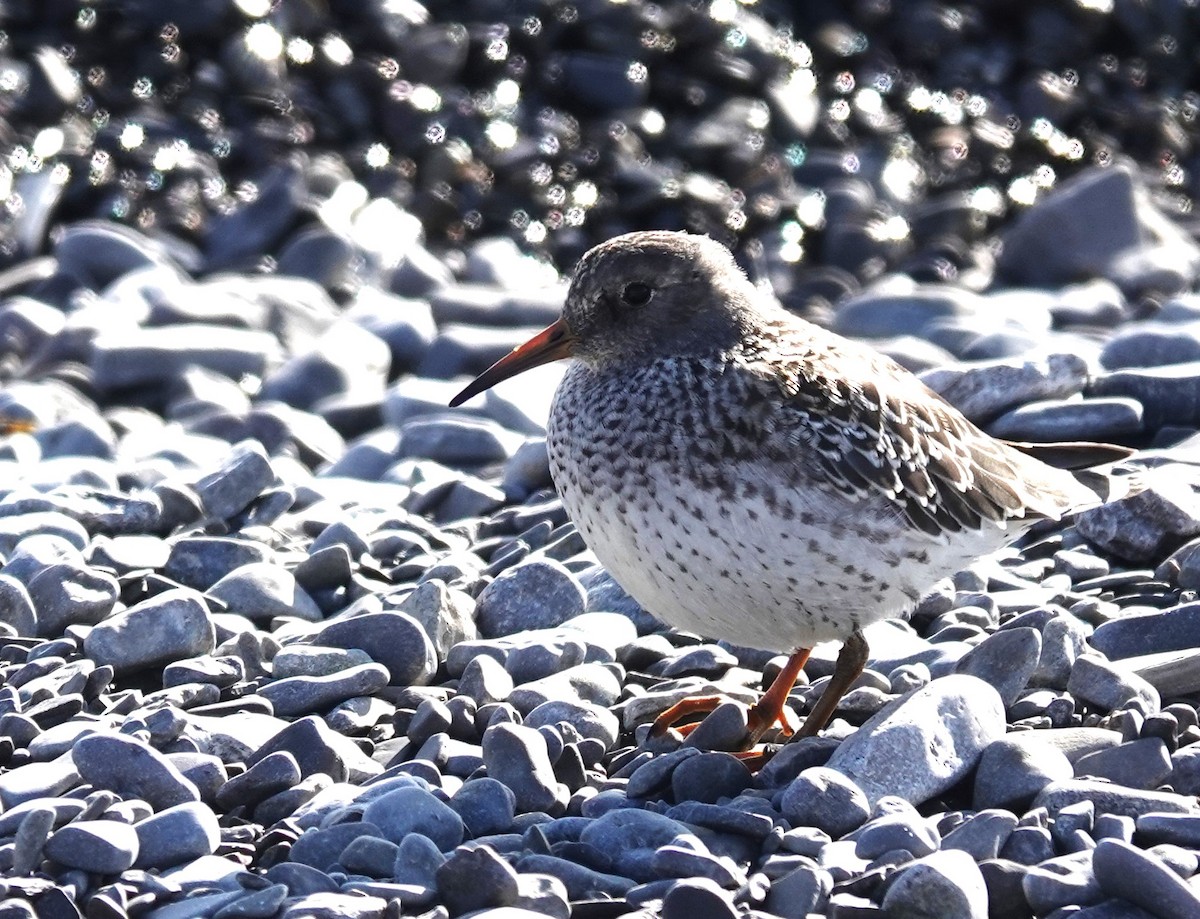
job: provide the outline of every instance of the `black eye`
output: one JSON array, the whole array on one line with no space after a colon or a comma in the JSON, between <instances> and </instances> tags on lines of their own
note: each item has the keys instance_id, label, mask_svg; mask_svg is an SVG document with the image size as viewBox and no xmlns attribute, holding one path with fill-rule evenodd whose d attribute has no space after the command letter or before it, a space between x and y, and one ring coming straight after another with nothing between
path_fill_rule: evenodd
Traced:
<instances>
[{"instance_id":1,"label":"black eye","mask_svg":"<svg viewBox=\"0 0 1200 919\"><path fill-rule=\"evenodd\" d=\"M624 303L630 306L637 307L643 306L652 300L654 289L644 282L632 282L624 286L621 292L621 298Z\"/></svg>"}]
</instances>

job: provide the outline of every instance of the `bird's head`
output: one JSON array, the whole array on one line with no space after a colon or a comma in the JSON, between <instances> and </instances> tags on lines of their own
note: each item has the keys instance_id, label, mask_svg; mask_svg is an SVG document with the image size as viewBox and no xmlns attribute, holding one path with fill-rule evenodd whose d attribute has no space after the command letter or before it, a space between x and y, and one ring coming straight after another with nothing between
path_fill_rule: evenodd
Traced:
<instances>
[{"instance_id":1,"label":"bird's head","mask_svg":"<svg viewBox=\"0 0 1200 919\"><path fill-rule=\"evenodd\" d=\"M536 366L565 357L575 357L596 369L638 364L669 355L731 346L741 334L747 314L755 310L756 292L725 246L707 237L678 232L652 231L620 235L588 251L579 263L569 289L560 319L490 367L450 402L453 407L507 378Z\"/></svg>"}]
</instances>

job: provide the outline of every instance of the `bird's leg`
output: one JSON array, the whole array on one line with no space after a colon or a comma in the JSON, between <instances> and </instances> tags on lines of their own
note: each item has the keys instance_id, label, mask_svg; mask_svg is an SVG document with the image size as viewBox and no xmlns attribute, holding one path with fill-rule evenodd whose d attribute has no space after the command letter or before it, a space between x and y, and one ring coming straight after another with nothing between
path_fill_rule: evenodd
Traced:
<instances>
[{"instance_id":1,"label":"bird's leg","mask_svg":"<svg viewBox=\"0 0 1200 919\"><path fill-rule=\"evenodd\" d=\"M811 648L800 648L793 652L768 689L750 709L747 719L748 746L753 746L770 727L778 722L784 730L786 736L790 736L791 732L784 715L784 706L811 653Z\"/></svg>"},{"instance_id":2,"label":"bird's leg","mask_svg":"<svg viewBox=\"0 0 1200 919\"><path fill-rule=\"evenodd\" d=\"M758 742L762 735L778 722L788 736L791 732L784 715L786 701L811 652L811 648L800 648L793 653L765 693L750 709L747 716L747 735L743 749L748 749ZM650 733L650 737L661 737L682 718L711 712L725 700L720 695L686 697L670 707L656 718ZM685 734L696 725L683 725L679 730Z\"/></svg>"},{"instance_id":3,"label":"bird's leg","mask_svg":"<svg viewBox=\"0 0 1200 919\"><path fill-rule=\"evenodd\" d=\"M864 670L869 656L869 647L865 637L861 630L856 629L845 641L837 659L831 679L797 736L802 737L814 736L828 724L841 700L851 685Z\"/></svg>"}]
</instances>

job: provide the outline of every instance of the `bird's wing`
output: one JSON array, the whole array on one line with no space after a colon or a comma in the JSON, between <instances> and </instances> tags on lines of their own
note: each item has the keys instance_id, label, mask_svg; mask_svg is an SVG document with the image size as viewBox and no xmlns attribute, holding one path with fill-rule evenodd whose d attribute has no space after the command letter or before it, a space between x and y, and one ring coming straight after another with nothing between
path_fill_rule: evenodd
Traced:
<instances>
[{"instance_id":1,"label":"bird's wing","mask_svg":"<svg viewBox=\"0 0 1200 919\"><path fill-rule=\"evenodd\" d=\"M912 525L933 536L981 528L983 521L1002 522L1011 518L1056 516L1089 499L1091 493L1065 472L1050 469L979 430L918 380L884 356L850 342L830 338L820 342L820 352L809 348L790 354L777 348L749 357L745 398L747 423L759 425L762 444L769 449L791 452L792 460L807 464L808 475L851 497L876 493L887 497Z\"/></svg>"}]
</instances>

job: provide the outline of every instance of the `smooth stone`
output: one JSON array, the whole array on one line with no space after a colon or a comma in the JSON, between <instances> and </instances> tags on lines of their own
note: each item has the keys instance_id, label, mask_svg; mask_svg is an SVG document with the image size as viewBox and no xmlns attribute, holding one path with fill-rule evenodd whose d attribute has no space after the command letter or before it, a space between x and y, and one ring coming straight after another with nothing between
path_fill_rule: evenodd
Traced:
<instances>
[{"instance_id":1,"label":"smooth stone","mask_svg":"<svg viewBox=\"0 0 1200 919\"><path fill-rule=\"evenodd\" d=\"M267 798L298 784L302 778L300 767L291 753L282 750L270 754L260 759L244 772L229 779L216 791L216 803L225 810L239 806L252 807Z\"/></svg>"},{"instance_id":2,"label":"smooth stone","mask_svg":"<svg viewBox=\"0 0 1200 919\"><path fill-rule=\"evenodd\" d=\"M941 846L943 850L960 850L965 852L977 862L997 858L1001 849L1018 823L1017 816L1003 809L988 809L978 811L944 837Z\"/></svg>"},{"instance_id":3,"label":"smooth stone","mask_svg":"<svg viewBox=\"0 0 1200 919\"><path fill-rule=\"evenodd\" d=\"M366 652L373 660L387 668L392 686L425 686L434 676L438 663L434 648L426 632L412 617L400 612L378 612L364 614L332 622L312 636L315 644L346 648L356 648Z\"/></svg>"},{"instance_id":4,"label":"smooth stone","mask_svg":"<svg viewBox=\"0 0 1200 919\"><path fill-rule=\"evenodd\" d=\"M1005 358L972 364L962 368L945 368L928 371L920 375L922 381L975 423L986 424L1014 407L1042 399L1064 398L1082 391L1088 380L1087 362L1076 354L1056 353L1024 360Z\"/></svg>"},{"instance_id":5,"label":"smooth stone","mask_svg":"<svg viewBox=\"0 0 1200 919\"><path fill-rule=\"evenodd\" d=\"M1097 812L1122 815L1138 818L1145 814L1158 813L1190 815L1200 813L1200 807L1180 795L1165 792L1130 789L1095 780L1072 779L1053 782L1044 787L1034 800L1032 807L1045 807L1053 814L1064 807L1086 801L1093 802Z\"/></svg>"},{"instance_id":6,"label":"smooth stone","mask_svg":"<svg viewBox=\"0 0 1200 919\"><path fill-rule=\"evenodd\" d=\"M259 688L258 694L271 702L275 714L281 717L290 717L313 711L325 711L348 699L373 695L388 685L390 677L388 669L380 664L371 663L353 667L339 673L322 676L299 676L268 682Z\"/></svg>"},{"instance_id":7,"label":"smooth stone","mask_svg":"<svg viewBox=\"0 0 1200 919\"><path fill-rule=\"evenodd\" d=\"M452 647L464 641L478 638L478 629L475 622L476 600L468 594L460 590L450 588L441 580L425 580L399 604L398 610L409 615L419 623L431 639L438 659L444 659Z\"/></svg>"},{"instance_id":8,"label":"smooth stone","mask_svg":"<svg viewBox=\"0 0 1200 919\"><path fill-rule=\"evenodd\" d=\"M1141 433L1144 425L1144 409L1140 402L1128 397L1108 397L1064 400L1042 400L1022 405L998 417L987 426L988 433L995 437L1024 442L1082 441L1115 442Z\"/></svg>"},{"instance_id":9,"label":"smooth stone","mask_svg":"<svg viewBox=\"0 0 1200 919\"><path fill-rule=\"evenodd\" d=\"M122 822L110 820L80 820L60 828L51 835L44 848L46 856L69 868L75 868L98 874L117 874L133 866L139 854L139 839L134 827Z\"/></svg>"},{"instance_id":10,"label":"smooth stone","mask_svg":"<svg viewBox=\"0 0 1200 919\"><path fill-rule=\"evenodd\" d=\"M1134 490L1119 499L1081 512L1076 516L1076 526L1079 533L1091 543L1107 552L1134 563L1160 560L1163 550L1200 533L1200 501L1183 475L1163 469L1146 472L1143 488Z\"/></svg>"},{"instance_id":11,"label":"smooth stone","mask_svg":"<svg viewBox=\"0 0 1200 919\"><path fill-rule=\"evenodd\" d=\"M657 875L652 866L654 852L661 847L675 843L679 836L695 838L685 824L649 811L624 808L617 808L599 816L586 827L580 835L580 842L608 854L612 867L607 869L638 881L656 880Z\"/></svg>"},{"instance_id":12,"label":"smooth stone","mask_svg":"<svg viewBox=\"0 0 1200 919\"><path fill-rule=\"evenodd\" d=\"M663 919L736 919L740 914L734 907L731 894L722 888L717 881L705 877L683 878L671 886L663 899L661 912Z\"/></svg>"},{"instance_id":13,"label":"smooth stone","mask_svg":"<svg viewBox=\"0 0 1200 919\"><path fill-rule=\"evenodd\" d=\"M1093 868L1101 889L1110 896L1135 904L1160 919L1189 919L1200 914L1200 894L1159 859L1128 843L1112 839L1099 840L1093 855Z\"/></svg>"},{"instance_id":14,"label":"smooth stone","mask_svg":"<svg viewBox=\"0 0 1200 919\"><path fill-rule=\"evenodd\" d=\"M1011 628L995 632L961 658L955 668L955 672L974 676L993 686L999 694L1006 709L1015 702L1025 688L1036 668L1041 655L1042 635L1034 628Z\"/></svg>"},{"instance_id":15,"label":"smooth stone","mask_svg":"<svg viewBox=\"0 0 1200 919\"><path fill-rule=\"evenodd\" d=\"M1113 711L1133 708L1145 715L1154 714L1159 710L1161 703L1158 691L1147 681L1122 664L1112 662L1096 654L1086 654L1075 660L1067 685L1067 690L1072 696L1098 707Z\"/></svg>"},{"instance_id":16,"label":"smooth stone","mask_svg":"<svg viewBox=\"0 0 1200 919\"><path fill-rule=\"evenodd\" d=\"M275 616L288 616L317 622L324 617L321 610L305 590L298 586L295 576L283 567L272 563L262 562L243 566L229 573L207 590L208 595L224 602L231 611L255 621L268 621Z\"/></svg>"},{"instance_id":17,"label":"smooth stone","mask_svg":"<svg viewBox=\"0 0 1200 919\"><path fill-rule=\"evenodd\" d=\"M978 810L993 808L1020 808L1029 802L1044 788L1051 783L1072 778L1074 774L1070 761L1064 753L1037 737L1041 732L1028 732L1008 735L992 742L982 751L976 771L972 804Z\"/></svg>"},{"instance_id":18,"label":"smooth stone","mask_svg":"<svg viewBox=\"0 0 1200 919\"><path fill-rule=\"evenodd\" d=\"M169 868L205 855L213 854L220 842L220 828L215 814L208 805L193 801L168 808L134 825L139 845L136 866L140 868L153 869Z\"/></svg>"},{"instance_id":19,"label":"smooth stone","mask_svg":"<svg viewBox=\"0 0 1200 919\"><path fill-rule=\"evenodd\" d=\"M1092 777L1106 780L1125 787L1147 790L1155 789L1169 778L1172 772L1172 762L1166 743L1159 737L1134 740L1109 749L1097 751L1082 757L1073 764L1076 777Z\"/></svg>"},{"instance_id":20,"label":"smooth stone","mask_svg":"<svg viewBox=\"0 0 1200 919\"><path fill-rule=\"evenodd\" d=\"M1200 848L1200 814L1192 813L1173 813L1157 812L1149 809L1136 817L1136 830L1139 838L1154 843L1168 843L1187 847L1192 849Z\"/></svg>"},{"instance_id":21,"label":"smooth stone","mask_svg":"<svg viewBox=\"0 0 1200 919\"><path fill-rule=\"evenodd\" d=\"M139 798L147 802L156 812L181 805L199 801L199 791L163 754L143 742L122 734L97 733L83 737L73 745L71 757L82 778L93 786L114 791L126 798Z\"/></svg>"},{"instance_id":22,"label":"smooth stone","mask_svg":"<svg viewBox=\"0 0 1200 919\"><path fill-rule=\"evenodd\" d=\"M323 871L328 871L338 863L344 849L359 837L366 836L382 838L382 833L378 827L366 821L340 823L322 828L309 829L302 833L292 846L290 853L290 860Z\"/></svg>"},{"instance_id":23,"label":"smooth stone","mask_svg":"<svg viewBox=\"0 0 1200 919\"><path fill-rule=\"evenodd\" d=\"M110 665L119 676L159 665L212 652L215 644L215 637L207 606L199 595L187 588L178 588L162 592L113 615L93 628L84 639L84 652L99 665Z\"/></svg>"},{"instance_id":24,"label":"smooth stone","mask_svg":"<svg viewBox=\"0 0 1200 919\"><path fill-rule=\"evenodd\" d=\"M201 591L206 590L233 571L246 565L270 561L271 552L268 547L248 540L229 537L203 536L184 536L173 541L163 573L169 578L183 585Z\"/></svg>"},{"instance_id":25,"label":"smooth stone","mask_svg":"<svg viewBox=\"0 0 1200 919\"><path fill-rule=\"evenodd\" d=\"M767 911L784 919L805 919L811 913L820 913L832 890L833 882L829 872L814 865L801 865L782 877L773 881L764 904Z\"/></svg>"},{"instance_id":26,"label":"smooth stone","mask_svg":"<svg viewBox=\"0 0 1200 919\"><path fill-rule=\"evenodd\" d=\"M154 328L126 328L121 331L101 334L94 340L91 361L94 384L103 392L131 387L162 385L176 378L187 368L200 366L236 379L245 376L261 377L271 362L276 361L280 355L279 345L274 336L266 332L191 323Z\"/></svg>"},{"instance_id":27,"label":"smooth stone","mask_svg":"<svg viewBox=\"0 0 1200 919\"><path fill-rule=\"evenodd\" d=\"M1168 651L1190 650L1200 646L1200 603L1185 603L1173 608L1149 613L1135 613L1102 623L1093 632L1090 642L1094 648L1112 661Z\"/></svg>"},{"instance_id":28,"label":"smooth stone","mask_svg":"<svg viewBox=\"0 0 1200 919\"><path fill-rule=\"evenodd\" d=\"M508 832L512 827L516 809L516 794L506 785L490 775L467 780L450 800L449 805L460 817L468 833L472 838Z\"/></svg>"},{"instance_id":29,"label":"smooth stone","mask_svg":"<svg viewBox=\"0 0 1200 919\"><path fill-rule=\"evenodd\" d=\"M385 838L400 844L407 834L416 833L427 837L442 851L449 851L462 842L464 834L464 821L451 807L434 797L430 792L414 787L397 789L371 801L363 811L363 819L378 826Z\"/></svg>"},{"instance_id":30,"label":"smooth stone","mask_svg":"<svg viewBox=\"0 0 1200 919\"><path fill-rule=\"evenodd\" d=\"M890 882L881 904L885 915L899 919L923 919L934 916L952 916L964 919L987 919L989 912L987 886L976 862L969 854L955 849L928 854L904 865Z\"/></svg>"},{"instance_id":31,"label":"smooth stone","mask_svg":"<svg viewBox=\"0 0 1200 919\"><path fill-rule=\"evenodd\" d=\"M1036 914L1044 915L1060 907L1071 905L1089 905L1099 902L1104 896L1094 873L1092 849L1047 859L1027 869L1022 881L1022 887L1025 898Z\"/></svg>"},{"instance_id":32,"label":"smooth stone","mask_svg":"<svg viewBox=\"0 0 1200 919\"><path fill-rule=\"evenodd\" d=\"M547 559L527 562L506 570L485 587L477 599L476 618L481 634L487 637L494 637L530 629L551 628L583 613L587 607L587 594L577 578L560 563Z\"/></svg>"},{"instance_id":33,"label":"smooth stone","mask_svg":"<svg viewBox=\"0 0 1200 919\"><path fill-rule=\"evenodd\" d=\"M512 904L518 897L519 884L516 870L487 845L458 848L436 871L437 886L444 902L454 916L498 906Z\"/></svg>"},{"instance_id":34,"label":"smooth stone","mask_svg":"<svg viewBox=\"0 0 1200 919\"><path fill-rule=\"evenodd\" d=\"M275 481L275 473L264 448L257 440L245 440L235 445L218 468L191 483L206 513L216 518L227 519L242 511Z\"/></svg>"},{"instance_id":35,"label":"smooth stone","mask_svg":"<svg viewBox=\"0 0 1200 919\"><path fill-rule=\"evenodd\" d=\"M826 832L833 838L839 838L862 825L870 817L870 804L865 793L850 779L836 769L819 766L805 769L786 788L780 802L780 810L793 826L799 825L816 827Z\"/></svg>"},{"instance_id":36,"label":"smooth stone","mask_svg":"<svg viewBox=\"0 0 1200 919\"><path fill-rule=\"evenodd\" d=\"M566 799L560 800L560 791L547 750L545 737L534 728L505 723L490 725L483 735L482 746L484 763L489 776L503 783L514 793L517 813L539 812L554 812Z\"/></svg>"},{"instance_id":37,"label":"smooth stone","mask_svg":"<svg viewBox=\"0 0 1200 919\"><path fill-rule=\"evenodd\" d=\"M974 768L986 746L1005 733L1006 724L1003 706L997 691L976 677L959 674L943 677L886 705L840 745L826 765L853 780L872 803L887 795L895 795L918 804L953 786Z\"/></svg>"},{"instance_id":38,"label":"smooth stone","mask_svg":"<svg viewBox=\"0 0 1200 919\"><path fill-rule=\"evenodd\" d=\"M607 751L616 743L620 728L618 719L605 707L585 701L561 700L550 700L535 707L525 715L524 724L533 728L554 726L560 722L571 724L582 737L598 739Z\"/></svg>"}]
</instances>

